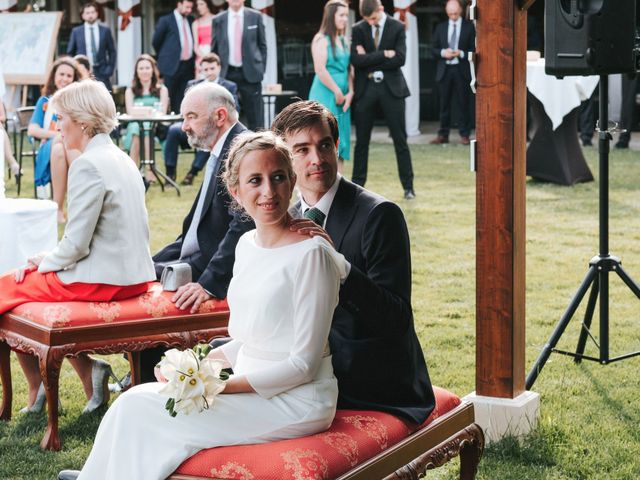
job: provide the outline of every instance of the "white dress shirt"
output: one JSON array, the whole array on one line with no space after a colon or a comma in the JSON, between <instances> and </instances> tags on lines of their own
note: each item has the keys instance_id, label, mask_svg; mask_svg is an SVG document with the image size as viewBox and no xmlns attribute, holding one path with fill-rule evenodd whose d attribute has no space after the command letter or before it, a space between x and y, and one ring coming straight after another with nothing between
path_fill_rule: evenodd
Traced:
<instances>
[{"instance_id":1,"label":"white dress shirt","mask_svg":"<svg viewBox=\"0 0 640 480\"><path fill-rule=\"evenodd\" d=\"M334 183L326 193L321 198L316 204L312 206L307 203L300 192L299 193L300 206L302 215L310 208L316 208L322 212L325 216L322 228L326 228L327 221L331 207L338 189L341 178L342 178L338 172ZM349 274L351 267L350 263L344 258L345 268L345 273L344 277L341 277L341 283L344 283Z\"/></svg>"},{"instance_id":2,"label":"white dress shirt","mask_svg":"<svg viewBox=\"0 0 640 480\"><path fill-rule=\"evenodd\" d=\"M381 41L383 33L385 22L386 24L386 13L382 12L378 20L377 24L379 27L379 41ZM375 39L375 33L376 29L374 24L371 27L372 40ZM374 40L374 44L375 44L375 40Z\"/></svg>"},{"instance_id":3,"label":"white dress shirt","mask_svg":"<svg viewBox=\"0 0 640 480\"><path fill-rule=\"evenodd\" d=\"M91 47L91 33L93 29L94 40L96 48L96 52L98 52L100 47L99 38L99 31L98 22L94 22L92 25L85 21L84 26L84 31L86 50L86 54L89 59L92 68L98 60L93 58L93 53Z\"/></svg>"},{"instance_id":4,"label":"white dress shirt","mask_svg":"<svg viewBox=\"0 0 640 480\"><path fill-rule=\"evenodd\" d=\"M462 23L462 19L461 17L453 23L450 19L448 23L447 38L447 44L450 40L453 32L453 25L456 24L456 38L454 51L458 49ZM446 61L447 64L454 65L459 63L459 58L454 58ZM464 58L464 51L460 51L460 58ZM441 56L444 57L444 51L447 49L441 49Z\"/></svg>"},{"instance_id":5,"label":"white dress shirt","mask_svg":"<svg viewBox=\"0 0 640 480\"><path fill-rule=\"evenodd\" d=\"M236 12L230 9L228 11L228 22L227 29L228 33L229 55L229 65L236 67L242 67L242 61L238 64L234 61L235 57L236 48L240 47L236 45L235 36L236 16L240 16L240 28L243 29L244 27L244 6Z\"/></svg>"},{"instance_id":6,"label":"white dress shirt","mask_svg":"<svg viewBox=\"0 0 640 480\"><path fill-rule=\"evenodd\" d=\"M191 27L188 22L187 18L178 13L178 11L174 9L173 13L178 27L181 49L181 53L184 48L185 42L186 41L189 48L190 58L193 53L193 41L191 33ZM183 27L183 22L186 22L186 31L187 33L185 38Z\"/></svg>"}]
</instances>

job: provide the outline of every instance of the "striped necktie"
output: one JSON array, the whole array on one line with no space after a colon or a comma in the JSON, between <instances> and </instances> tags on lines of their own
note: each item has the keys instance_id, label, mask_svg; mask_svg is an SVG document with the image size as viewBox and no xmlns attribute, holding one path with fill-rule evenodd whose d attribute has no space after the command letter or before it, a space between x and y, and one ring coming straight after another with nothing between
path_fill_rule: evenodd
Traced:
<instances>
[{"instance_id":1,"label":"striped necktie","mask_svg":"<svg viewBox=\"0 0 640 480\"><path fill-rule=\"evenodd\" d=\"M317 224L322 227L324 223L325 215L322 211L317 208L314 207L309 209L304 212L304 217L311 220Z\"/></svg>"}]
</instances>

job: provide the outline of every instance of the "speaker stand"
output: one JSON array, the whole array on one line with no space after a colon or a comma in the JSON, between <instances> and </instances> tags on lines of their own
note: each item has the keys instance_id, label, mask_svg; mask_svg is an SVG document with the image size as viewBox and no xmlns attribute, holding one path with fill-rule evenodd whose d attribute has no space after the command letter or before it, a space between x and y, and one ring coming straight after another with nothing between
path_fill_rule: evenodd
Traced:
<instances>
[{"instance_id":1,"label":"speaker stand","mask_svg":"<svg viewBox=\"0 0 640 480\"><path fill-rule=\"evenodd\" d=\"M584 360L597 361L603 365L640 355L640 350L611 358L609 351L609 272L615 272L629 289L640 299L640 287L626 272L622 267L620 259L609 254L609 211L609 150L612 137L608 125L608 75L600 75L599 108L599 241L599 254L592 258L586 275L564 314L562 316L526 379L526 389L530 390L552 352L572 356L577 364ZM556 349L557 344L589 288L591 288L576 351L572 352ZM598 298L599 300L599 342L591 333L590 329ZM588 336L594 342L600 352L598 357L589 356L584 354L586 343Z\"/></svg>"}]
</instances>

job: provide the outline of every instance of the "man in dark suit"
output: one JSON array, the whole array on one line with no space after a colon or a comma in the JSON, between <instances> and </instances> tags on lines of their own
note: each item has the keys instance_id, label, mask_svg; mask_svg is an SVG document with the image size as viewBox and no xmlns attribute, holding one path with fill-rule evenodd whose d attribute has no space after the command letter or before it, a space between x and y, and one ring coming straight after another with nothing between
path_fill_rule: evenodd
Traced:
<instances>
[{"instance_id":1,"label":"man in dark suit","mask_svg":"<svg viewBox=\"0 0 640 480\"><path fill-rule=\"evenodd\" d=\"M213 21L212 46L212 51L219 55L221 62L221 76L237 84L242 108L247 121L248 129L255 130L263 126L263 115L262 82L266 66L267 56L267 48L265 32L261 14L254 10L244 7L244 0L227 0L229 8L215 17Z\"/></svg>"},{"instance_id":2,"label":"man in dark suit","mask_svg":"<svg viewBox=\"0 0 640 480\"><path fill-rule=\"evenodd\" d=\"M224 87L212 82L203 82L188 90L182 103L181 112L184 119L182 128L187 134L192 147L211 151L205 170L205 178L188 215L184 220L180 236L153 256L158 279L165 266L179 262L189 263L193 281L178 289L172 299L178 308L196 312L202 302L212 298L225 298L232 275L236 244L241 235L254 227L253 222L244 218L230 207L231 199L220 177L230 145L235 137L247 129L237 121L234 98ZM141 376L143 382L154 380L153 370L165 349L149 349L141 354Z\"/></svg>"},{"instance_id":3,"label":"man in dark suit","mask_svg":"<svg viewBox=\"0 0 640 480\"><path fill-rule=\"evenodd\" d=\"M113 73L115 68L117 55L111 31L106 27L98 24L98 7L96 2L87 2L81 7L80 16L84 20L84 24L74 28L71 32L67 50L67 54L73 57L79 54L88 56L89 60L94 75L96 79L104 83L107 88L111 91L111 85L110 78Z\"/></svg>"},{"instance_id":4,"label":"man in dark suit","mask_svg":"<svg viewBox=\"0 0 640 480\"><path fill-rule=\"evenodd\" d=\"M152 43L157 55L157 64L169 92L171 109L174 113L179 111L186 87L188 81L194 78L195 60L193 45L192 25L193 19L190 15L194 4L193 0L176 1L176 8L170 13L159 18L152 39Z\"/></svg>"},{"instance_id":5,"label":"man in dark suit","mask_svg":"<svg viewBox=\"0 0 640 480\"><path fill-rule=\"evenodd\" d=\"M167 175L175 181L178 153L179 146L184 149L189 148L188 137L186 133L182 128L182 121L171 125L168 131L164 147L165 166ZM205 81L217 83L227 89L233 96L236 103L236 111L238 106L237 91L237 85L219 76L220 68L220 60L218 56L212 52L202 57L200 68L203 78L191 80L187 85L187 90L193 86ZM202 150L196 150L195 157L190 170L182 181L181 185L192 185L194 178L204 166L209 156L209 152Z\"/></svg>"},{"instance_id":6,"label":"man in dark suit","mask_svg":"<svg viewBox=\"0 0 640 480\"><path fill-rule=\"evenodd\" d=\"M471 76L468 54L475 51L475 29L473 23L462 17L463 8L460 0L448 0L446 4L446 12L449 19L437 25L434 36L433 55L438 58L436 74L436 80L439 90L440 114L440 127L437 137L429 143L436 144L445 144L449 142L449 133L451 118L451 103L454 93L457 97L460 110L460 121L459 130L462 145L469 145L470 141L469 137L471 130L471 118L470 103L473 97L470 86Z\"/></svg>"},{"instance_id":7,"label":"man in dark suit","mask_svg":"<svg viewBox=\"0 0 640 480\"><path fill-rule=\"evenodd\" d=\"M282 135L292 150L300 200L291 213L312 219L326 230L337 250L344 255L349 264L348 274L341 287L339 302L334 314L329 340L334 370L339 386L339 407L385 411L417 423L423 422L434 408L435 401L424 358L414 327L411 303L411 265L409 236L402 212L397 205L337 175L338 126L335 117L318 102L302 101L288 106L274 119L272 129Z\"/></svg>"},{"instance_id":8,"label":"man in dark suit","mask_svg":"<svg viewBox=\"0 0 640 480\"><path fill-rule=\"evenodd\" d=\"M405 28L403 24L385 14L384 9L379 0L360 0L360 10L363 20L354 25L352 31L351 62L355 68L354 117L356 125L356 139L352 179L354 183L364 187L367 175L369 144L377 106L381 107L393 140L400 179L406 200L415 198L411 154L406 140L405 115L405 99L410 93L401 69L405 62L406 51Z\"/></svg>"}]
</instances>

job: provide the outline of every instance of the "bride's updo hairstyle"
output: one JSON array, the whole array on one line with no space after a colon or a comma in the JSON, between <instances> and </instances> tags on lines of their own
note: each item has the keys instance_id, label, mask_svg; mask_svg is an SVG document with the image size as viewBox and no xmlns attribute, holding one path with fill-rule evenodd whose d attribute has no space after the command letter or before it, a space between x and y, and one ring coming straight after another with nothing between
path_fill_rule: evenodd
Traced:
<instances>
[{"instance_id":1,"label":"bride's updo hairstyle","mask_svg":"<svg viewBox=\"0 0 640 480\"><path fill-rule=\"evenodd\" d=\"M238 187L239 183L239 168L243 158L251 152L272 150L276 152L290 180L296 179L292 164L293 160L290 149L280 137L271 131L266 130L258 132L246 132L239 135L234 139L226 160L226 167L222 175L222 177L229 192L233 189ZM232 208L242 211L242 207L232 198Z\"/></svg>"}]
</instances>

